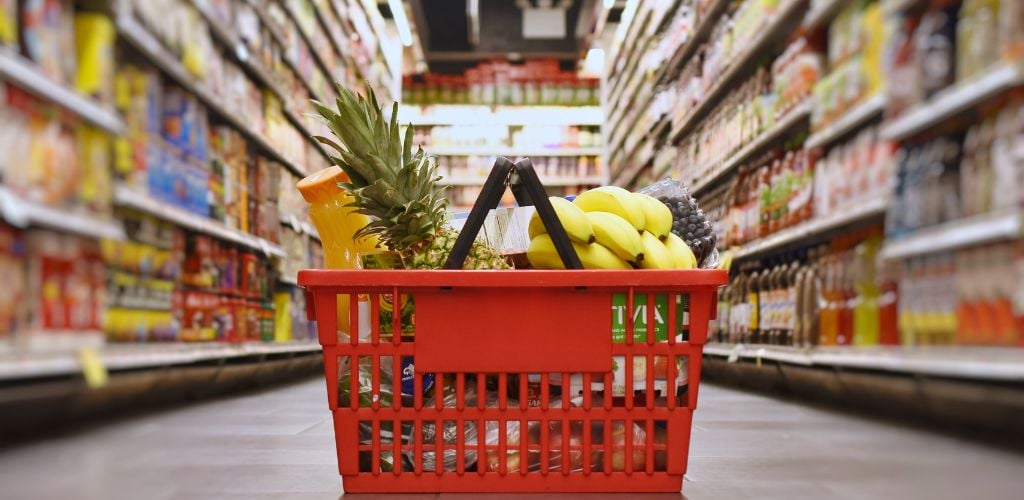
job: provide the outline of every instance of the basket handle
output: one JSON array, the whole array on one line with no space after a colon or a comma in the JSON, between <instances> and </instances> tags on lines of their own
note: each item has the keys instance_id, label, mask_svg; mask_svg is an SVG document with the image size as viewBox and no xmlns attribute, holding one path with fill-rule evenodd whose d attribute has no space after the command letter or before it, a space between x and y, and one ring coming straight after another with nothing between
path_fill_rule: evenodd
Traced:
<instances>
[{"instance_id":1,"label":"basket handle","mask_svg":"<svg viewBox=\"0 0 1024 500\"><path fill-rule=\"evenodd\" d=\"M444 265L444 269L454 270L461 269L472 245L480 231L489 211L497 207L507 187L511 188L519 206L535 206L538 214L552 239L554 245L567 269L582 269L583 267L563 227L560 222L534 169L531 161L527 158L514 163L503 157L498 157L482 189L481 195L477 199Z\"/></svg>"}]
</instances>

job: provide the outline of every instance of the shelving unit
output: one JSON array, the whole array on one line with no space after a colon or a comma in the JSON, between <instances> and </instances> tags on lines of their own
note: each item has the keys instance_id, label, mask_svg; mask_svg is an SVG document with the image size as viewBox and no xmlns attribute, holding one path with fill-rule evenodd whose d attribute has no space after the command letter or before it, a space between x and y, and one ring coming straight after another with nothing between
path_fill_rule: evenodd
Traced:
<instances>
[{"instance_id":1,"label":"shelving unit","mask_svg":"<svg viewBox=\"0 0 1024 500\"><path fill-rule=\"evenodd\" d=\"M604 122L600 107L592 106L502 106L462 105L444 105L428 106L400 105L399 110L402 125L411 124L415 126L446 125L476 125L509 126L543 125L552 126L567 125L600 126Z\"/></svg>"},{"instance_id":2,"label":"shelving unit","mask_svg":"<svg viewBox=\"0 0 1024 500\"><path fill-rule=\"evenodd\" d=\"M285 257L286 255L280 247L261 238L228 227L221 223L162 202L146 194L139 193L123 185L118 185L115 190L114 201L116 205L137 210L154 216L165 221L256 250L261 250L266 256Z\"/></svg>"},{"instance_id":3,"label":"shelving unit","mask_svg":"<svg viewBox=\"0 0 1024 500\"><path fill-rule=\"evenodd\" d=\"M953 221L934 227L923 229L906 236L888 239L882 252L883 257L889 259L901 259L915 256L938 253L996 241L1016 239L1024 235L1024 213L1016 209L1012 209Z\"/></svg>"},{"instance_id":4,"label":"shelving unit","mask_svg":"<svg viewBox=\"0 0 1024 500\"><path fill-rule=\"evenodd\" d=\"M475 156L492 157L497 156L516 157L539 156L601 156L603 149L596 147L558 147L544 148L530 147L521 148L504 146L491 148L485 147L424 147L432 154L440 156Z\"/></svg>"},{"instance_id":5,"label":"shelving unit","mask_svg":"<svg viewBox=\"0 0 1024 500\"><path fill-rule=\"evenodd\" d=\"M694 21L689 37L650 79L647 75L613 74L608 84L607 164L614 184L632 188L641 179L678 178L702 204L707 203L718 217L749 216L750 197L724 202L736 189L749 190L752 183L765 182L737 175L758 155L785 141L796 146L804 130L810 132L797 152L833 175L851 175L848 188L830 191L832 211L731 249L728 260L739 275L752 279L756 270L759 282L744 281L742 286L765 286L767 280L795 279L782 273L790 256L804 256L803 249L829 244L828 265L845 270L855 251L874 251L872 246L852 247L854 237L877 233L889 212L902 210L881 175L894 175L895 167L874 161L879 154L892 163L899 157L888 157L903 146L934 135L965 129L964 122L975 120L1014 90L1024 87L1024 62L1004 61L966 81L959 82L894 117L884 83L876 94L863 96L851 106L848 95L835 96L835 81L821 80L808 100L739 146L720 138L751 126L750 116L740 116L727 123L710 123L714 113L756 68L776 62L788 37L802 31L816 41L851 3L834 0L782 0L774 14L750 35L733 41L732 57L724 62L713 60L722 69L710 80L697 68L703 90L690 109L676 108L680 114L657 117L649 108L658 88L685 88L676 75L689 64L707 64L707 53L698 53L720 17L743 8L745 1L708 1L704 15ZM765 345L738 346L709 343L703 352L723 367L722 361L768 363L768 372L787 374L785 367L813 368L838 373L845 371L949 379L967 382L1019 382L1024 379L1024 351L1010 347L819 347L810 349ZM949 222L904 235L886 235L874 264L888 272L904 268L903 260L927 264L926 256L955 254L959 250L1024 239L1024 210L1015 208ZM921 0L878 0L884 16L922 13L927 2ZM640 58L652 45L645 39L624 43L625 57ZM824 70L839 79L848 61L838 56ZM820 98L840 100L845 108L839 116L822 113L840 101L817 102ZM629 69L634 62L621 61L617 67ZM719 317L724 329L728 327L729 317ZM812 189L836 187L826 182ZM751 375L753 370L726 370ZM877 135L861 132L876 129ZM645 21L639 14L634 22Z\"/></svg>"},{"instance_id":6,"label":"shelving unit","mask_svg":"<svg viewBox=\"0 0 1024 500\"><path fill-rule=\"evenodd\" d=\"M788 36L793 23L806 5L806 0L785 0L776 13L765 25L754 38L746 42L742 49L727 63L726 67L715 80L716 83L707 90L700 101L672 127L669 136L674 142L691 131L709 110L713 108L735 83L735 79L751 67L751 63L776 44Z\"/></svg>"},{"instance_id":7,"label":"shelving unit","mask_svg":"<svg viewBox=\"0 0 1024 500\"><path fill-rule=\"evenodd\" d=\"M945 377L978 381L1018 382L1024 381L1024 350L982 347L925 346L912 347L890 346L856 347L835 347L796 348L770 345L708 344L704 347L704 355L727 359L734 362L741 359L804 366L831 368L846 368Z\"/></svg>"},{"instance_id":8,"label":"shelving unit","mask_svg":"<svg viewBox=\"0 0 1024 500\"><path fill-rule=\"evenodd\" d=\"M855 200L844 208L828 215L811 219L740 247L735 254L735 259L748 258L760 255L795 244L805 243L830 231L865 220L884 215L888 206L888 201L883 195L863 200Z\"/></svg>"},{"instance_id":9,"label":"shelving unit","mask_svg":"<svg viewBox=\"0 0 1024 500\"><path fill-rule=\"evenodd\" d=\"M48 228L89 238L108 239L124 239L124 233L119 223L113 219L80 211L74 211L50 206L46 204L30 201L18 196L0 185L0 216L13 226L23 228L35 226Z\"/></svg>"},{"instance_id":10,"label":"shelving unit","mask_svg":"<svg viewBox=\"0 0 1024 500\"><path fill-rule=\"evenodd\" d=\"M773 144L799 126L806 123L811 111L811 102L805 102L790 111L769 128L761 133L737 151L720 162L713 169L708 166L701 167L697 171L706 172L711 171L698 179L694 179L689 184L691 188L691 193L696 196L723 176L732 172L745 161L759 152L764 151L769 145Z\"/></svg>"},{"instance_id":11,"label":"shelving unit","mask_svg":"<svg viewBox=\"0 0 1024 500\"><path fill-rule=\"evenodd\" d=\"M619 160L631 159L633 153L639 146L641 141L630 151L620 155L618 154L627 138L639 120L640 114L628 121L623 115L630 109L641 110L646 109L655 96L657 87L675 76L685 60L692 56L698 45L707 39L714 24L729 2L725 0L713 0L703 17L697 20L692 36L673 53L642 93L644 97L636 100L637 106L622 105L617 108L622 110L621 116L609 111L607 120L610 125L606 142L610 145L608 165L616 169ZM614 182L619 185L632 181L651 158L636 163L627 174L616 175ZM671 125L671 119L663 116L646 136L646 140L650 141L662 135L665 127ZM662 22L669 19L677 6L667 12ZM617 102L609 97L606 102Z\"/></svg>"},{"instance_id":12,"label":"shelving unit","mask_svg":"<svg viewBox=\"0 0 1024 500\"><path fill-rule=\"evenodd\" d=\"M901 140L925 131L937 123L973 108L990 97L1018 86L1024 85L1024 63L1005 63L997 66L969 81L960 83L942 91L931 100L908 111L901 116L888 121L882 129L882 137L891 140Z\"/></svg>"},{"instance_id":13,"label":"shelving unit","mask_svg":"<svg viewBox=\"0 0 1024 500\"><path fill-rule=\"evenodd\" d=\"M867 122L881 115L885 108L887 99L885 95L877 95L866 100L853 108L834 122L811 134L805 143L808 148L824 147L833 143L852 131L857 129Z\"/></svg>"},{"instance_id":14,"label":"shelving unit","mask_svg":"<svg viewBox=\"0 0 1024 500\"><path fill-rule=\"evenodd\" d=\"M205 106L234 127L260 148L260 150L284 165L296 176L303 177L308 174L303 168L281 154L260 132L255 130L244 119L225 107L221 100L202 85L198 84L195 79L185 68L146 28L127 13L121 13L117 18L117 27L120 35L148 57L151 61L179 84L200 99Z\"/></svg>"},{"instance_id":15,"label":"shelving unit","mask_svg":"<svg viewBox=\"0 0 1024 500\"><path fill-rule=\"evenodd\" d=\"M60 106L84 120L112 134L119 135L123 133L124 125L120 117L114 112L105 108L91 99L67 87L54 82L40 72L33 63L12 52L0 49L0 80L9 81L33 93L42 99L50 101Z\"/></svg>"},{"instance_id":16,"label":"shelving unit","mask_svg":"<svg viewBox=\"0 0 1024 500\"><path fill-rule=\"evenodd\" d=\"M219 360L225 361L246 358L256 359L271 355L317 352L321 350L319 343L302 341L278 343L251 342L233 343L166 343L110 345L97 352L103 366L110 371L134 370L186 365ZM82 373L83 367L77 350L41 353L11 353L0 355L0 381L13 381L49 377L74 376Z\"/></svg>"}]
</instances>

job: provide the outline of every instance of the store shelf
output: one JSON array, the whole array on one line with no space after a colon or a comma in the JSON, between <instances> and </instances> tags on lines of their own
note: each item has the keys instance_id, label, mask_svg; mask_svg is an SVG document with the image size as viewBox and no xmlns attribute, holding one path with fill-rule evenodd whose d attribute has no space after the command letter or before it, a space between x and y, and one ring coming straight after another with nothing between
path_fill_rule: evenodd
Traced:
<instances>
[{"instance_id":1,"label":"store shelf","mask_svg":"<svg viewBox=\"0 0 1024 500\"><path fill-rule=\"evenodd\" d=\"M289 1L278 2L280 7L295 26L295 30L308 48L312 58L316 63L322 72L327 76L329 81L336 80L335 76L330 67L320 54L319 50L313 43L309 35L302 28L298 17L293 11ZM343 54L336 53L340 58Z\"/></svg>"},{"instance_id":2,"label":"store shelf","mask_svg":"<svg viewBox=\"0 0 1024 500\"><path fill-rule=\"evenodd\" d=\"M767 252L795 244L801 243L822 235L829 231L885 214L888 204L887 198L883 196L876 196L865 200L855 200L847 204L845 209L836 212L823 217L817 217L742 246L735 254L734 259L740 259L761 255Z\"/></svg>"},{"instance_id":3,"label":"store shelf","mask_svg":"<svg viewBox=\"0 0 1024 500\"><path fill-rule=\"evenodd\" d=\"M968 81L959 83L942 91L929 101L917 106L900 116L888 121L882 129L882 138L898 141L927 130L960 113L970 110L995 95L1024 84L1024 63L1006 63L997 66Z\"/></svg>"},{"instance_id":4,"label":"store shelf","mask_svg":"<svg viewBox=\"0 0 1024 500\"><path fill-rule=\"evenodd\" d=\"M791 22L806 6L808 0L788 0L766 23L727 64L726 68L715 79L715 83L704 95L703 99L692 108L673 128L670 134L671 141L677 141L684 135L692 130L706 114L710 110L726 95L727 91L735 87L735 79L745 71L749 71L760 56L790 34Z\"/></svg>"},{"instance_id":5,"label":"store shelf","mask_svg":"<svg viewBox=\"0 0 1024 500\"><path fill-rule=\"evenodd\" d=\"M562 125L599 126L603 125L603 115L600 107L594 106L498 106L494 107L481 105L442 105L429 106L404 105L399 107L400 124L405 125L410 123L415 126L448 125L503 125L507 126L524 125L541 125L558 126Z\"/></svg>"},{"instance_id":6,"label":"store shelf","mask_svg":"<svg viewBox=\"0 0 1024 500\"><path fill-rule=\"evenodd\" d=\"M215 37L233 55L236 62L260 85L268 89L281 101L284 114L305 139L309 141L314 147L325 159L330 160L330 156L320 143L312 138L312 134L302 119L292 111L293 106L288 95L279 87L275 79L260 61L250 57L248 49L231 27L225 25L210 11L209 0L191 0L192 5L199 11L210 28ZM310 89L311 98L315 96Z\"/></svg>"},{"instance_id":7,"label":"store shelf","mask_svg":"<svg viewBox=\"0 0 1024 500\"><path fill-rule=\"evenodd\" d=\"M1024 382L1024 349L1016 348L944 346L882 346L862 347L856 346L803 348L733 344L708 344L703 348L706 355L725 357L733 361L740 359L749 359L805 366L817 366L827 368L839 367L986 381Z\"/></svg>"},{"instance_id":8,"label":"store shelf","mask_svg":"<svg viewBox=\"0 0 1024 500\"><path fill-rule=\"evenodd\" d=\"M178 207L162 202L147 194L140 193L123 185L119 185L115 188L114 197L115 204L147 213L165 221L227 241L261 251L268 256L285 257L286 255L282 248L261 238L230 228L219 222L187 211Z\"/></svg>"},{"instance_id":9,"label":"store shelf","mask_svg":"<svg viewBox=\"0 0 1024 500\"><path fill-rule=\"evenodd\" d=\"M303 353L320 351L322 347L318 343L306 341L279 343L248 342L240 343L223 343L217 342L195 343L108 344L96 349L104 366L110 371L134 370L248 357L258 357L273 355ZM48 377L74 375L83 372L77 349L48 352L9 352L0 357L0 380L4 381Z\"/></svg>"},{"instance_id":10,"label":"store shelf","mask_svg":"<svg viewBox=\"0 0 1024 500\"><path fill-rule=\"evenodd\" d=\"M901 259L947 251L992 242L1019 238L1024 232L1024 219L1020 210L1015 209L952 221L935 227L922 229L904 237L888 238L881 252L882 257L886 259Z\"/></svg>"},{"instance_id":11,"label":"store shelf","mask_svg":"<svg viewBox=\"0 0 1024 500\"><path fill-rule=\"evenodd\" d=\"M121 135L124 130L124 123L117 114L67 86L56 83L43 74L32 62L12 52L0 48L0 79L8 81L44 99L60 106L88 122L114 135Z\"/></svg>"},{"instance_id":12,"label":"store shelf","mask_svg":"<svg viewBox=\"0 0 1024 500\"><path fill-rule=\"evenodd\" d=\"M600 176L584 177L564 177L554 176L548 177L540 175L542 183L546 186L567 186L590 185L602 185L606 183L606 179ZM438 182L442 185L453 186L482 186L486 180L485 176L481 175L480 177L459 177L443 178Z\"/></svg>"},{"instance_id":13,"label":"store shelf","mask_svg":"<svg viewBox=\"0 0 1024 500\"><path fill-rule=\"evenodd\" d=\"M887 100L885 95L876 95L855 106L849 111L829 125L810 135L804 145L808 148L816 148L829 145L883 113L886 106Z\"/></svg>"},{"instance_id":14,"label":"store shelf","mask_svg":"<svg viewBox=\"0 0 1024 500\"><path fill-rule=\"evenodd\" d=\"M253 142L273 159L283 164L294 174L300 177L307 175L303 168L282 155L261 133L253 129L247 120L235 114L224 105L221 98L215 95L197 80L171 52L166 49L156 37L128 13L121 13L117 18L118 33L126 40L147 56L151 62L171 77L181 86L200 99L206 107L222 118Z\"/></svg>"},{"instance_id":15,"label":"store shelf","mask_svg":"<svg viewBox=\"0 0 1024 500\"><path fill-rule=\"evenodd\" d=\"M812 30L825 27L836 17L841 10L842 6L848 3L841 0L822 0L812 5L805 16L802 26L804 30Z\"/></svg>"},{"instance_id":16,"label":"store shelf","mask_svg":"<svg viewBox=\"0 0 1024 500\"><path fill-rule=\"evenodd\" d=\"M805 101L776 122L772 127L764 131L744 146L723 161L709 173L691 184L691 193L696 195L715 183L716 181L740 166L744 161L773 144L800 125L805 123L810 116L811 106L810 101ZM706 166L698 169L699 173L710 169Z\"/></svg>"},{"instance_id":17,"label":"store shelf","mask_svg":"<svg viewBox=\"0 0 1024 500\"><path fill-rule=\"evenodd\" d=\"M638 105L635 109L645 109L657 93L657 87L676 71L693 53L698 45L709 36L714 23L722 13L729 2L725 0L713 0L706 13L696 24L692 36L677 49L650 81L650 88L643 99L638 100ZM635 119L629 120L629 126L623 129L622 124L627 122L621 117L609 115L609 122L613 125L608 135L609 139L608 143L612 145L611 151L617 151L622 142L627 138L628 133L619 134L620 130L631 130L641 116L638 112ZM619 106L620 114L627 113L631 106Z\"/></svg>"},{"instance_id":18,"label":"store shelf","mask_svg":"<svg viewBox=\"0 0 1024 500\"><path fill-rule=\"evenodd\" d=\"M124 239L123 227L117 221L97 215L74 211L64 208L58 208L47 204L26 200L0 185L0 214L10 225L21 228L34 227L44 227L64 232L92 238L117 239Z\"/></svg>"},{"instance_id":19,"label":"store shelf","mask_svg":"<svg viewBox=\"0 0 1024 500\"><path fill-rule=\"evenodd\" d=\"M436 148L424 146L425 150L431 154L439 156L480 156L487 157L498 156L517 157L536 156L540 157L549 156L567 157L588 156L599 156L603 153L603 149L599 147L556 147L548 148L526 147L522 148L510 147L442 147Z\"/></svg>"}]
</instances>

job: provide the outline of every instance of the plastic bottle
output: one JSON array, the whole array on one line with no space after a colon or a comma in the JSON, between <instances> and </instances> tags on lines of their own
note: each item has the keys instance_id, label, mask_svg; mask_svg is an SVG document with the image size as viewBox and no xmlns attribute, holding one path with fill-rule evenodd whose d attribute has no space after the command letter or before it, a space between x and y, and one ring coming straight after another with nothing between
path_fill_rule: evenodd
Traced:
<instances>
[{"instance_id":1,"label":"plastic bottle","mask_svg":"<svg viewBox=\"0 0 1024 500\"><path fill-rule=\"evenodd\" d=\"M853 311L853 345L878 345L880 336L879 327L879 299L881 294L876 277L876 268L875 264L880 244L879 238L872 237L858 245L854 251L853 277L855 296Z\"/></svg>"},{"instance_id":2,"label":"plastic bottle","mask_svg":"<svg viewBox=\"0 0 1024 500\"><path fill-rule=\"evenodd\" d=\"M319 234L323 246L326 269L355 269L359 267L358 253L376 250L376 239L372 238L354 239L355 232L370 222L367 216L356 213L354 208L346 206L354 200L353 196L337 184L350 180L340 167L332 166L302 179L297 186L304 199L309 203L310 217ZM350 302L347 295L338 295L338 330L349 332L349 310Z\"/></svg>"}]
</instances>

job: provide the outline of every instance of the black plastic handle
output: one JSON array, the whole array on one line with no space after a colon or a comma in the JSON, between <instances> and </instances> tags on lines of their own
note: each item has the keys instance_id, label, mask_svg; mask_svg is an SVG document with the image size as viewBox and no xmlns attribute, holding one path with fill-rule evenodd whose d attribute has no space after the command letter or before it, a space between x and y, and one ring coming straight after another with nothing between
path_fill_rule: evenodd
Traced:
<instances>
[{"instance_id":1,"label":"black plastic handle","mask_svg":"<svg viewBox=\"0 0 1024 500\"><path fill-rule=\"evenodd\" d=\"M498 157L455 243L451 252L445 262L444 269L461 269L472 245L477 237L490 210L498 207L506 188L510 186L519 206L535 206L539 216L552 240L554 245L567 269L582 269L582 265L549 200L542 184L529 159L523 159L515 163L503 157Z\"/></svg>"}]
</instances>

